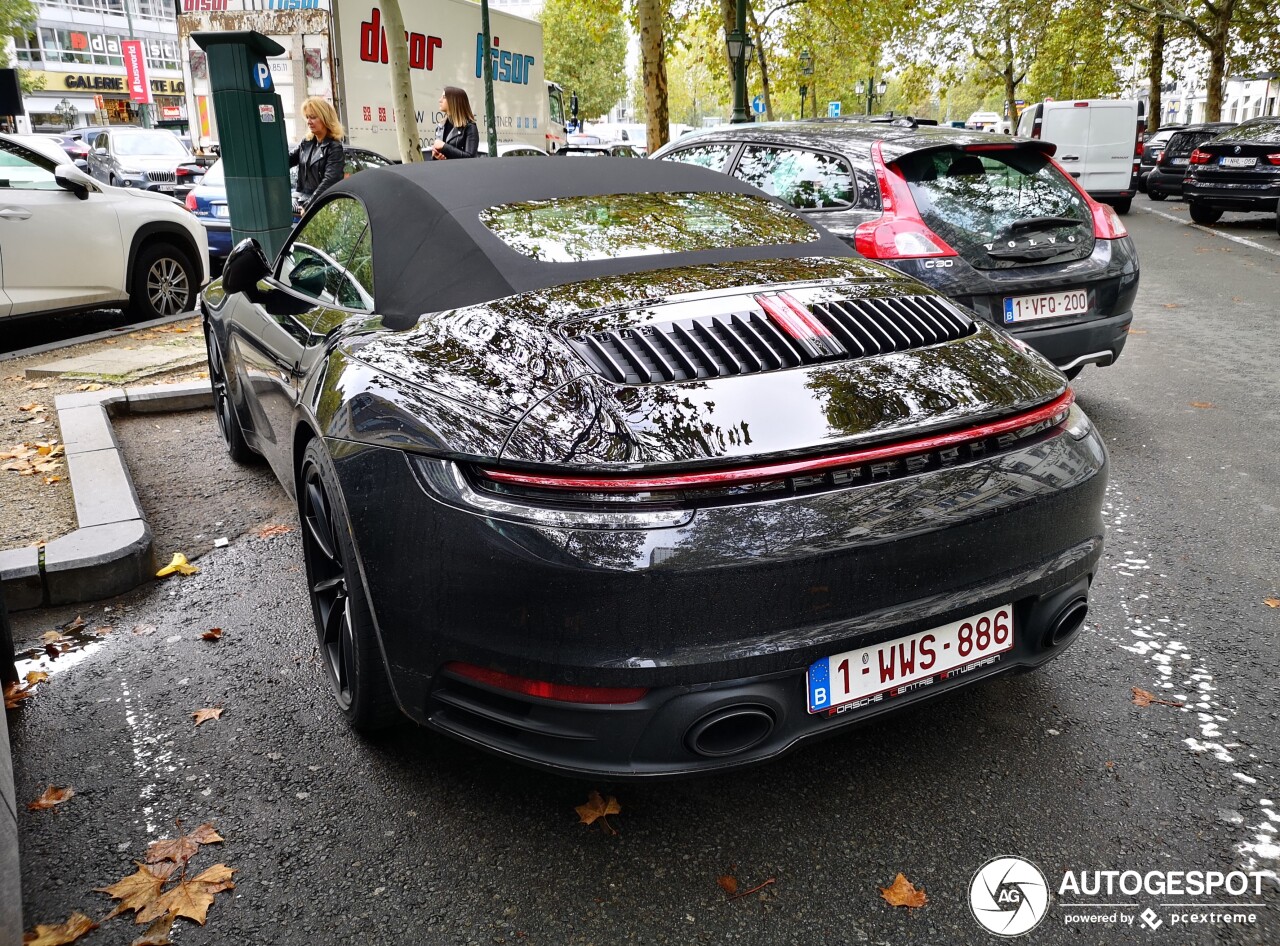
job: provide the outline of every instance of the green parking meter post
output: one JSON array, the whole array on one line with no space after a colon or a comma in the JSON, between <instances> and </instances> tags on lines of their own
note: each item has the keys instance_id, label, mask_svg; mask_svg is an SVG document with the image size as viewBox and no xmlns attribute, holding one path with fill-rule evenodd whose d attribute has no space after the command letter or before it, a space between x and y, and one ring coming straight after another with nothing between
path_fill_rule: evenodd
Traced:
<instances>
[{"instance_id":1,"label":"green parking meter post","mask_svg":"<svg viewBox=\"0 0 1280 946\"><path fill-rule=\"evenodd\" d=\"M269 258L275 258L291 230L293 216L284 117L280 96L275 92L267 57L285 54L284 47L257 31L195 32L191 38L206 52L234 243L248 236L258 240Z\"/></svg>"}]
</instances>

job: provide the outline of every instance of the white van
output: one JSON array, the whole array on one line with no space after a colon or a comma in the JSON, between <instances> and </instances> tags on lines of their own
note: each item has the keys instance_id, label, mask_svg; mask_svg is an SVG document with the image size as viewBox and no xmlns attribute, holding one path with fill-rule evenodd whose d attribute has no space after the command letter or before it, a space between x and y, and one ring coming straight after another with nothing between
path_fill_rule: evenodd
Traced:
<instances>
[{"instance_id":1,"label":"white van","mask_svg":"<svg viewBox=\"0 0 1280 946\"><path fill-rule=\"evenodd\" d=\"M1094 100L1045 101L1027 107L1018 119L1017 134L1021 137L1039 138L1057 145L1055 158L1095 199L1112 204L1120 215L1128 212L1136 189L1142 134L1145 126L1142 103L1135 100Z\"/></svg>"},{"instance_id":2,"label":"white van","mask_svg":"<svg viewBox=\"0 0 1280 946\"><path fill-rule=\"evenodd\" d=\"M964 124L967 129L1010 134L1009 122L993 111L976 111L971 114Z\"/></svg>"}]
</instances>

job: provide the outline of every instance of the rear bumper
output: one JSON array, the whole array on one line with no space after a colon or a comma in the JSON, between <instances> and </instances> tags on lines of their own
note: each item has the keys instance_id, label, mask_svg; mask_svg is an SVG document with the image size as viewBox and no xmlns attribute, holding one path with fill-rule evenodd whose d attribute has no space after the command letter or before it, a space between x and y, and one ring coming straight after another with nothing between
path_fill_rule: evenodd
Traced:
<instances>
[{"instance_id":1,"label":"rear bumper","mask_svg":"<svg viewBox=\"0 0 1280 946\"><path fill-rule=\"evenodd\" d=\"M1280 179L1244 184L1230 184L1196 180L1188 175L1183 186L1183 195L1186 200L1194 200L1215 209L1255 212L1275 212L1280 198Z\"/></svg>"},{"instance_id":2,"label":"rear bumper","mask_svg":"<svg viewBox=\"0 0 1280 946\"><path fill-rule=\"evenodd\" d=\"M1166 170L1157 166L1148 176L1146 184L1148 193L1156 192L1169 196L1180 196L1183 192L1183 183L1185 176L1185 168Z\"/></svg>"},{"instance_id":3,"label":"rear bumper","mask_svg":"<svg viewBox=\"0 0 1280 946\"><path fill-rule=\"evenodd\" d=\"M232 247L232 233L229 223L213 222L201 218L200 222L205 229L208 242L210 260L225 260Z\"/></svg>"},{"instance_id":4,"label":"rear bumper","mask_svg":"<svg viewBox=\"0 0 1280 946\"><path fill-rule=\"evenodd\" d=\"M332 444L383 651L398 701L408 715L427 726L498 754L564 773L611 778L682 775L764 761L841 728L1004 671L1037 666L1060 652L1073 634L1051 643L1051 629L1069 609L1078 612L1101 553L1106 454L1096 432L1078 440L1062 432L1020 450L896 480L760 503L698 508L681 524L652 529L555 528L480 515L430 494L404 453ZM807 712L806 670L815 661L847 650L918 633L1005 603L1014 607L1015 647L995 660L830 714ZM546 700L494 688L443 669L454 660L532 679L589 686L648 687L637 703L597 706ZM743 726L755 734L722 755L697 742L701 727L722 725L722 735Z\"/></svg>"}]
</instances>

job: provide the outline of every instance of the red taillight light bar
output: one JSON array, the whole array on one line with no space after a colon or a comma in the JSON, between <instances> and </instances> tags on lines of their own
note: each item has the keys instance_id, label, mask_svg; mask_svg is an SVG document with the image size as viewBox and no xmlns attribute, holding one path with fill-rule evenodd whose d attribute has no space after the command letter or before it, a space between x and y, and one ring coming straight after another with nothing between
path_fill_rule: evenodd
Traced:
<instances>
[{"instance_id":1,"label":"red taillight light bar","mask_svg":"<svg viewBox=\"0 0 1280 946\"><path fill-rule=\"evenodd\" d=\"M1271 165L1280 166L1280 153L1273 153L1265 156L1265 160Z\"/></svg>"},{"instance_id":2,"label":"red taillight light bar","mask_svg":"<svg viewBox=\"0 0 1280 946\"><path fill-rule=\"evenodd\" d=\"M444 670L496 688L543 699L582 704L614 705L634 703L646 696L647 688L625 687L602 687L559 684L516 676L492 669L460 662L451 662L445 665Z\"/></svg>"},{"instance_id":3,"label":"red taillight light bar","mask_svg":"<svg viewBox=\"0 0 1280 946\"><path fill-rule=\"evenodd\" d=\"M872 259L902 259L932 257L955 257L959 254L928 227L915 204L906 180L896 168L885 165L880 142L876 141L872 147L873 165L879 187L883 212L880 218L859 225L855 232L855 249L865 257Z\"/></svg>"},{"instance_id":4,"label":"red taillight light bar","mask_svg":"<svg viewBox=\"0 0 1280 946\"><path fill-rule=\"evenodd\" d=\"M1094 200L1074 177L1051 156L1049 161L1072 185L1082 197L1090 211L1094 227L1095 239L1114 239L1127 236L1127 230L1114 208Z\"/></svg>"},{"instance_id":5,"label":"red taillight light bar","mask_svg":"<svg viewBox=\"0 0 1280 946\"><path fill-rule=\"evenodd\" d=\"M191 191L186 195L184 204L186 208L193 213L198 210L197 203L194 191Z\"/></svg>"},{"instance_id":6,"label":"red taillight light bar","mask_svg":"<svg viewBox=\"0 0 1280 946\"><path fill-rule=\"evenodd\" d=\"M1189 163L1193 165L1206 165L1212 160L1212 156L1208 153L1198 148L1194 149L1189 158Z\"/></svg>"},{"instance_id":7,"label":"red taillight light bar","mask_svg":"<svg viewBox=\"0 0 1280 946\"><path fill-rule=\"evenodd\" d=\"M828 456L749 467L682 474L632 477L555 475L533 474L487 468L479 469L480 474L491 481L518 486L579 492L643 492L710 487L727 487L812 473L909 456L1011 432L1046 421L1063 422L1074 400L1074 393L1070 389L1046 405L1002 420L928 437Z\"/></svg>"}]
</instances>

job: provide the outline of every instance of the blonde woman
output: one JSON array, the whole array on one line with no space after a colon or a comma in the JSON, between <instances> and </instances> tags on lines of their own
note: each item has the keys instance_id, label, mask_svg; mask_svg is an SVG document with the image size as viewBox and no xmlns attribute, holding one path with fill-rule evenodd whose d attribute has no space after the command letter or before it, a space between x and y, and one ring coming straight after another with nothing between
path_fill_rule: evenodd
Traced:
<instances>
[{"instance_id":1,"label":"blonde woman","mask_svg":"<svg viewBox=\"0 0 1280 946\"><path fill-rule=\"evenodd\" d=\"M308 129L305 139L289 153L289 166L298 166L298 182L299 204L304 207L331 185L343 179L344 161L343 144L344 130L333 105L322 97L308 97L303 104L302 110Z\"/></svg>"},{"instance_id":2,"label":"blonde woman","mask_svg":"<svg viewBox=\"0 0 1280 946\"><path fill-rule=\"evenodd\" d=\"M466 93L463 89L455 87L445 87L439 102L439 109L446 114L446 118L431 148L431 159L442 160L453 158L471 158L476 156L478 149L478 128Z\"/></svg>"}]
</instances>

